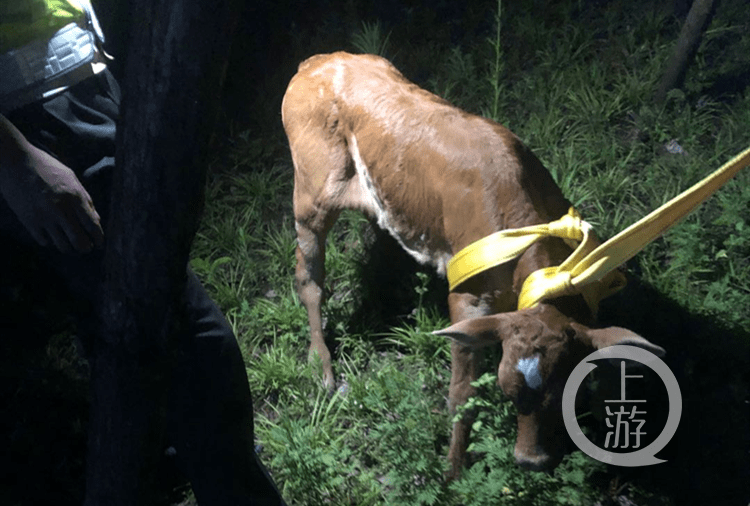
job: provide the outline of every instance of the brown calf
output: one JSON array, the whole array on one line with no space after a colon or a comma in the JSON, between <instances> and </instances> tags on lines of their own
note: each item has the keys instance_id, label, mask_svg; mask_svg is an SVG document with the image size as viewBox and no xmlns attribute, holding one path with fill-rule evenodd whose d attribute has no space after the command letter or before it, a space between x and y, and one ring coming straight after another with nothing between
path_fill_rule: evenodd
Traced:
<instances>
[{"instance_id":1,"label":"brown calf","mask_svg":"<svg viewBox=\"0 0 750 506\"><path fill-rule=\"evenodd\" d=\"M315 56L302 63L289 85L282 104L282 116L295 167L294 210L298 240L296 276L300 298L307 309L311 331L310 351L321 357L325 382L330 388L334 383L330 353L324 342L321 315L324 280L325 237L342 209L358 209L377 220L413 257L445 274L447 261L462 248L496 231L553 221L564 215L570 206L544 166L512 132L495 122L465 112L408 81L385 58L339 53ZM543 303L532 309L515 310L520 286L530 273L542 267L559 265L572 251L561 239L549 238L536 243L517 259L489 270L459 285L449 295L451 326L437 333L453 338L449 406L452 413L475 392L470 383L478 377L478 355L486 345L502 344L503 356L498 368L498 384L518 408L518 432L514 455L519 464L534 471L555 467L562 457L564 436L560 402L565 381L576 364L595 348L624 343L641 346L663 355L663 350L630 331L616 327L594 330L582 325L593 317L582 296L567 296ZM472 421L470 414L454 424L449 454L453 477L463 466Z\"/></svg>"}]
</instances>

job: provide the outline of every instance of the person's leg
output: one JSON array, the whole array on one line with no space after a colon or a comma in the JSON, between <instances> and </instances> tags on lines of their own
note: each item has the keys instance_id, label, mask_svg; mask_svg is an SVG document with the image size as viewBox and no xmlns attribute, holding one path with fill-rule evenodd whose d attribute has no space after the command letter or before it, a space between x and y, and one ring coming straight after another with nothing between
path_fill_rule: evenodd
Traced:
<instances>
[{"instance_id":1,"label":"person's leg","mask_svg":"<svg viewBox=\"0 0 750 506\"><path fill-rule=\"evenodd\" d=\"M178 467L189 477L195 494L201 506L222 505L280 505L284 503L271 479L254 452L252 401L242 356L231 327L192 271L188 270L185 296L189 325L184 336L180 337L177 366L168 411L167 442L175 456Z\"/></svg>"},{"instance_id":2,"label":"person's leg","mask_svg":"<svg viewBox=\"0 0 750 506\"><path fill-rule=\"evenodd\" d=\"M176 450L176 463L192 484L201 505L285 504L254 452L252 402L241 353L231 328L189 268L185 293L187 330L179 337L177 370L173 379L173 391L168 414L168 444ZM32 104L8 116L32 143L51 153L73 169L90 194L105 225L109 205L109 186L114 165L115 131L119 105L119 88L107 72L81 83L44 104ZM84 255L63 255L46 248L42 254L67 283L74 297L80 298L79 333L84 342L96 338L92 317L102 273L103 250ZM22 242L34 242L9 209L3 209L0 201L0 227L12 231Z\"/></svg>"}]
</instances>

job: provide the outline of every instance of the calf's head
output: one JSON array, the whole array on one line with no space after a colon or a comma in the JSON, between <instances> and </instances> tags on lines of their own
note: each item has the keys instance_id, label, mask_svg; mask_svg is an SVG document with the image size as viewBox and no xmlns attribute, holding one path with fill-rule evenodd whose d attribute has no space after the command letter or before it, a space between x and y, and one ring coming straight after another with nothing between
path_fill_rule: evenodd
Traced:
<instances>
[{"instance_id":1,"label":"calf's head","mask_svg":"<svg viewBox=\"0 0 750 506\"><path fill-rule=\"evenodd\" d=\"M641 347L659 356L664 356L664 350L629 330L617 327L593 329L576 322L551 305L543 303L533 308L464 320L434 333L446 336L472 348L501 344L503 352L498 369L498 384L506 395L513 401L518 411L518 429L515 450L515 461L524 468L537 471L554 468L562 458L566 441L561 402L563 390L568 377L577 364L594 350L613 345L628 345Z\"/></svg>"}]
</instances>

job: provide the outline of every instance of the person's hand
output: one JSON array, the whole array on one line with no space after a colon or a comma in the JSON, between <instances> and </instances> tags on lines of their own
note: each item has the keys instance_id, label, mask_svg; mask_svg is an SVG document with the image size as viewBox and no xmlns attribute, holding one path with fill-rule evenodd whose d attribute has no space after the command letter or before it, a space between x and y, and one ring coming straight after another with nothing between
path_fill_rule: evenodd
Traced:
<instances>
[{"instance_id":1,"label":"person's hand","mask_svg":"<svg viewBox=\"0 0 750 506\"><path fill-rule=\"evenodd\" d=\"M53 245L63 253L77 252L84 253L91 251L94 246L99 247L103 244L103 234L99 216L88 193L71 169L44 151L26 142L22 156L17 156L14 164L3 160L0 169L0 191L9 206L37 243L43 246Z\"/></svg>"}]
</instances>

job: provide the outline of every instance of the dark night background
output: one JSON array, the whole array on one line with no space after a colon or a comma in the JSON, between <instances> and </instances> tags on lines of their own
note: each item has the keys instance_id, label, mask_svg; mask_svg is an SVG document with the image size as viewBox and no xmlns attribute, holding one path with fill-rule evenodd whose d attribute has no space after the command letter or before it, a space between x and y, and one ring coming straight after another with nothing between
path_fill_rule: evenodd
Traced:
<instances>
[{"instance_id":1,"label":"dark night background","mask_svg":"<svg viewBox=\"0 0 750 506\"><path fill-rule=\"evenodd\" d=\"M278 140L269 149L284 153L285 146L279 108L287 83L301 61L312 54L347 49L350 33L365 20L378 20L392 32L392 40L411 40L410 46L398 47L389 55L403 73L418 84L425 86L436 63L425 57L431 45L471 45L493 34L496 1L336 0L244 1L233 43L222 96L223 106L215 142L219 150L230 135L243 130L251 137ZM34 325L20 340L2 344L2 396L5 412L0 413L0 433L23 439L22 449L34 448L35 454L12 454L0 457L0 506L21 504L4 499L27 493L41 504L74 504L81 491L87 410L84 381L75 373L50 372L44 353L46 338L65 340L69 326L69 303L54 282L32 294L29 288L19 288L30 270L43 277L45 268L32 260L25 265L10 264L2 284L29 296L3 316L8 327ZM703 390L683 391L684 406L694 405L695 417L685 413L678 437L665 450L668 459L707 459L700 475L659 469L643 473L624 471L624 477L636 476L673 499L646 504L695 504L681 480L687 480L698 490L718 483L731 483L731 500L746 492L750 478L750 456L736 467L721 461L719 451L730 445L747 448L749 426L741 433L747 414L737 411L698 416L697 411L712 411L715 402L728 404L747 394L743 385L725 385L715 370L730 356L729 365L747 365L748 329L718 328L710 317L692 315L631 275L628 286L617 301L603 304L603 324L624 326L659 337L655 341L666 349L680 384L704 386ZM536 0L503 3L505 46L524 47L524 35L513 32L513 16L531 12L543 24L568 23L585 27L590 12L605 8L608 0L578 0L571 19L558 19L548 14L550 1ZM106 49L116 58L109 68L121 79L127 50L128 28L138 17L123 0L92 0L107 38ZM750 64L716 84L710 92L720 101L724 95L747 93ZM683 340L683 335L717 335L723 332L736 336L746 344L738 349L727 343L690 345ZM165 492L164 504L176 504L185 485L165 467L163 480ZM673 11L675 20L682 21L690 6L690 0L668 0L666 9ZM533 66L531 55L525 62L522 49L516 51L518 69ZM692 369L692 353L704 355L709 360ZM46 483L36 483L32 468L53 479ZM699 447L689 448L698 433L707 434ZM81 367L70 348L70 371ZM713 417L732 417L732 423L712 424ZM651 319L642 308L670 317ZM736 502L715 503L747 505L750 495ZM54 499L45 494L46 489L57 491ZM674 25L664 38L675 38ZM26 392L24 399L17 396L18 390ZM5 252L18 257L25 253ZM663 392L655 394L663 400Z\"/></svg>"}]
</instances>

